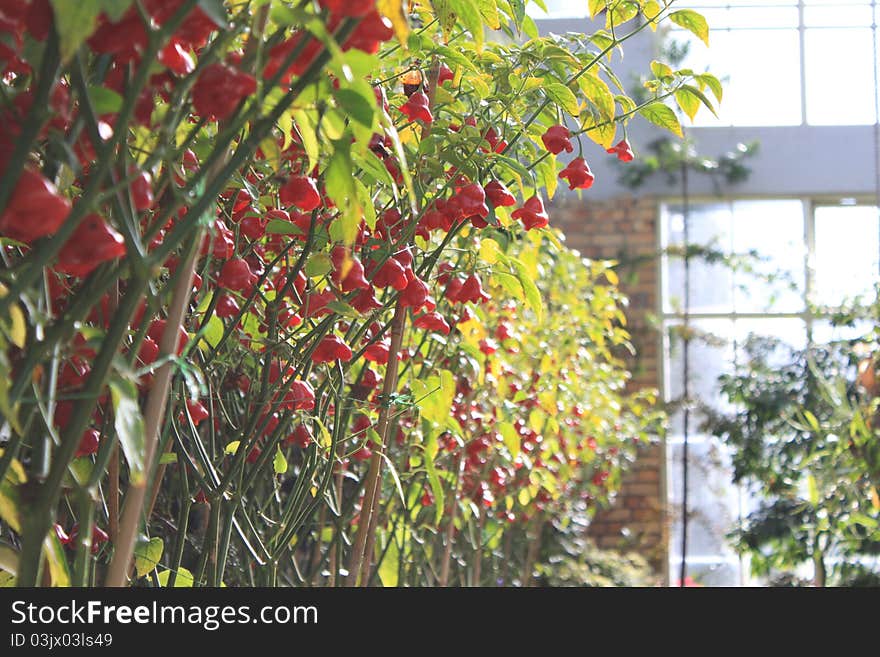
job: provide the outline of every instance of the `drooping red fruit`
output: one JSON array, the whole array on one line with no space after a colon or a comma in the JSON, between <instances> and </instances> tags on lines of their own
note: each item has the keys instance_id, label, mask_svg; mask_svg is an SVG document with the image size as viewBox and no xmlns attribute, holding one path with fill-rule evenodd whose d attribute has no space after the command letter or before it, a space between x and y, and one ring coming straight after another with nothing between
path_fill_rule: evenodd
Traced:
<instances>
[{"instance_id":1,"label":"drooping red fruit","mask_svg":"<svg viewBox=\"0 0 880 657\"><path fill-rule=\"evenodd\" d=\"M589 189L593 184L595 178L584 158L579 157L574 159L560 172L558 177L568 181L569 189Z\"/></svg>"},{"instance_id":2,"label":"drooping red fruit","mask_svg":"<svg viewBox=\"0 0 880 657\"><path fill-rule=\"evenodd\" d=\"M124 256L126 251L124 240L121 234L107 224L101 216L95 213L86 216L59 252L56 270L70 275L82 277L87 275L103 263Z\"/></svg>"},{"instance_id":3,"label":"drooping red fruit","mask_svg":"<svg viewBox=\"0 0 880 657\"><path fill-rule=\"evenodd\" d=\"M546 149L553 154L558 154L564 150L569 153L573 151L573 146L570 140L571 134L567 127L561 125L556 125L549 128L541 137L543 143Z\"/></svg>"},{"instance_id":4,"label":"drooping red fruit","mask_svg":"<svg viewBox=\"0 0 880 657\"><path fill-rule=\"evenodd\" d=\"M399 111L413 121L419 120L428 125L432 124L434 119L430 109L430 102L426 94L422 91L418 91L410 96L406 103L399 108Z\"/></svg>"},{"instance_id":5,"label":"drooping red fruit","mask_svg":"<svg viewBox=\"0 0 880 657\"><path fill-rule=\"evenodd\" d=\"M607 153L617 155L618 160L625 162L633 161L634 157L634 154L627 139L624 139L611 148L607 149Z\"/></svg>"},{"instance_id":6,"label":"drooping red fruit","mask_svg":"<svg viewBox=\"0 0 880 657\"><path fill-rule=\"evenodd\" d=\"M241 101L256 92L256 79L252 76L224 63L215 63L204 69L193 87L192 96L194 109L202 118L221 120L227 118L233 114Z\"/></svg>"},{"instance_id":7,"label":"drooping red fruit","mask_svg":"<svg viewBox=\"0 0 880 657\"><path fill-rule=\"evenodd\" d=\"M246 294L252 291L258 279L244 259L238 258L227 260L223 266L217 281L219 286Z\"/></svg>"},{"instance_id":8,"label":"drooping red fruit","mask_svg":"<svg viewBox=\"0 0 880 657\"><path fill-rule=\"evenodd\" d=\"M154 197L152 187L152 177L148 171L140 171L132 181L130 185L130 191L135 210L142 211L150 209L154 203Z\"/></svg>"},{"instance_id":9,"label":"drooping red fruit","mask_svg":"<svg viewBox=\"0 0 880 657\"><path fill-rule=\"evenodd\" d=\"M538 196L532 196L527 200L523 206L512 213L512 218L522 220L526 230L530 230L534 228L541 228L547 226L549 222L549 218L545 210L542 199Z\"/></svg>"},{"instance_id":10,"label":"drooping red fruit","mask_svg":"<svg viewBox=\"0 0 880 657\"><path fill-rule=\"evenodd\" d=\"M209 418L209 413L205 406L200 402L196 400L191 400L187 399L185 403L189 415L192 419L194 425L198 426L203 421ZM180 418L181 422L186 422L186 416L184 412L181 412Z\"/></svg>"},{"instance_id":11,"label":"drooping red fruit","mask_svg":"<svg viewBox=\"0 0 880 657\"><path fill-rule=\"evenodd\" d=\"M321 198L317 188L315 180L307 176L299 175L294 175L280 189L280 199L282 204L286 206L294 205L304 211L308 212L313 210L321 204Z\"/></svg>"},{"instance_id":12,"label":"drooping red fruit","mask_svg":"<svg viewBox=\"0 0 880 657\"><path fill-rule=\"evenodd\" d=\"M457 300L463 303L465 302L480 303L490 300L492 298L483 290L480 278L475 273L471 273L463 283L457 296Z\"/></svg>"},{"instance_id":13,"label":"drooping red fruit","mask_svg":"<svg viewBox=\"0 0 880 657\"><path fill-rule=\"evenodd\" d=\"M495 207L508 207L516 204L516 199L514 196L504 184L496 180L491 180L484 188L485 194L490 203Z\"/></svg>"},{"instance_id":14,"label":"drooping red fruit","mask_svg":"<svg viewBox=\"0 0 880 657\"><path fill-rule=\"evenodd\" d=\"M414 325L415 327L448 335L451 329L448 323L443 316L436 312L428 312L414 319Z\"/></svg>"},{"instance_id":15,"label":"drooping red fruit","mask_svg":"<svg viewBox=\"0 0 880 657\"><path fill-rule=\"evenodd\" d=\"M94 454L98 450L100 442L100 434L95 428L90 428L85 431L82 436L79 444L75 453L75 457L78 458Z\"/></svg>"},{"instance_id":16,"label":"drooping red fruit","mask_svg":"<svg viewBox=\"0 0 880 657\"><path fill-rule=\"evenodd\" d=\"M351 350L341 339L336 336L331 334L324 337L318 344L311 356L311 360L315 363L319 363L332 362L338 360L345 362L349 361L353 355Z\"/></svg>"},{"instance_id":17,"label":"drooping red fruit","mask_svg":"<svg viewBox=\"0 0 880 657\"><path fill-rule=\"evenodd\" d=\"M372 278L372 283L375 287L382 288L390 286L399 291L405 289L408 283L405 267L399 261L394 258L390 258L385 261Z\"/></svg>"},{"instance_id":18,"label":"drooping red fruit","mask_svg":"<svg viewBox=\"0 0 880 657\"><path fill-rule=\"evenodd\" d=\"M329 10L333 15L337 16L355 18L363 17L376 8L376 0L319 0L319 5L323 8Z\"/></svg>"},{"instance_id":19,"label":"drooping red fruit","mask_svg":"<svg viewBox=\"0 0 880 657\"><path fill-rule=\"evenodd\" d=\"M35 240L55 233L69 214L71 207L70 201L59 193L56 187L47 179L35 170L24 169L0 218L0 234L28 244Z\"/></svg>"},{"instance_id":20,"label":"drooping red fruit","mask_svg":"<svg viewBox=\"0 0 880 657\"><path fill-rule=\"evenodd\" d=\"M400 305L403 307L410 307L416 310L424 306L428 299L430 291L427 285L421 279L414 277L402 292L400 298Z\"/></svg>"},{"instance_id":21,"label":"drooping red fruit","mask_svg":"<svg viewBox=\"0 0 880 657\"><path fill-rule=\"evenodd\" d=\"M484 190L479 184L473 183L464 186L455 194L449 199L446 207L448 212L454 213L461 217L466 218L479 217L484 218L488 216L489 212L488 208L485 203L486 197Z\"/></svg>"}]
</instances>

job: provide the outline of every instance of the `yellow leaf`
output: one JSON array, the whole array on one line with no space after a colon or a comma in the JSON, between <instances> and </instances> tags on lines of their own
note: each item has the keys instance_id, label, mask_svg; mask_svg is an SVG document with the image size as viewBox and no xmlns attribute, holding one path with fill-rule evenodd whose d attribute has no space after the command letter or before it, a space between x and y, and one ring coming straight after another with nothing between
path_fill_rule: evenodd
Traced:
<instances>
[{"instance_id":1,"label":"yellow leaf","mask_svg":"<svg viewBox=\"0 0 880 657\"><path fill-rule=\"evenodd\" d=\"M498 242L490 238L486 238L481 241L479 253L481 259L489 264L493 264L497 262L500 249Z\"/></svg>"},{"instance_id":2,"label":"yellow leaf","mask_svg":"<svg viewBox=\"0 0 880 657\"><path fill-rule=\"evenodd\" d=\"M407 49L407 41L410 30L406 16L402 0L377 0L377 10L391 21L393 27L396 35L403 49Z\"/></svg>"},{"instance_id":3,"label":"yellow leaf","mask_svg":"<svg viewBox=\"0 0 880 657\"><path fill-rule=\"evenodd\" d=\"M660 14L661 10L659 3L655 0L649 0L645 5L643 9L643 13L649 24L650 29L653 31L657 31L657 23L654 19Z\"/></svg>"}]
</instances>

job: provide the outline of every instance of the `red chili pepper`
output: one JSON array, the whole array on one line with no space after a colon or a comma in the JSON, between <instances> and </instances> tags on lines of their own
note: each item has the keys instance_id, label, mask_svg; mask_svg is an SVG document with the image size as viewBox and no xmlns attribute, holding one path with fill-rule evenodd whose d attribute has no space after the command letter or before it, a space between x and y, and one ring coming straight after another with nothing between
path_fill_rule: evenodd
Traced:
<instances>
[{"instance_id":1,"label":"red chili pepper","mask_svg":"<svg viewBox=\"0 0 880 657\"><path fill-rule=\"evenodd\" d=\"M286 446L292 445L305 449L310 445L313 439L312 435L308 428L303 424L299 424L287 438L282 442Z\"/></svg>"},{"instance_id":2,"label":"red chili pepper","mask_svg":"<svg viewBox=\"0 0 880 657\"><path fill-rule=\"evenodd\" d=\"M151 208L154 203L154 197L152 187L152 178L149 172L142 170L134 179L130 185L131 196L136 210L143 211Z\"/></svg>"},{"instance_id":3,"label":"red chili pepper","mask_svg":"<svg viewBox=\"0 0 880 657\"><path fill-rule=\"evenodd\" d=\"M405 104L400 107L399 111L409 118L412 121L421 120L424 124L429 125L433 122L434 118L429 107L429 99L425 93L420 91L411 95Z\"/></svg>"},{"instance_id":4,"label":"red chili pepper","mask_svg":"<svg viewBox=\"0 0 880 657\"><path fill-rule=\"evenodd\" d=\"M365 16L358 24L350 37L343 45L343 51L353 48L361 50L369 54L375 54L379 49L381 43L390 40L394 35L392 23L374 9ZM334 30L336 21L331 21L330 27Z\"/></svg>"},{"instance_id":5,"label":"red chili pepper","mask_svg":"<svg viewBox=\"0 0 880 657\"><path fill-rule=\"evenodd\" d=\"M569 189L589 189L593 184L595 178L586 162L583 158L579 157L572 160L563 171L560 172L558 177L568 181Z\"/></svg>"},{"instance_id":6,"label":"red chili pepper","mask_svg":"<svg viewBox=\"0 0 880 657\"><path fill-rule=\"evenodd\" d=\"M191 400L187 399L185 403L189 415L192 419L194 425L198 426L201 422L210 417L209 412L202 403L196 400ZM182 411L179 418L181 423L186 423L186 413Z\"/></svg>"},{"instance_id":7,"label":"red chili pepper","mask_svg":"<svg viewBox=\"0 0 880 657\"><path fill-rule=\"evenodd\" d=\"M365 360L379 364L387 364L390 353L390 340L386 339L383 339L370 345L365 349L364 354Z\"/></svg>"},{"instance_id":8,"label":"red chili pepper","mask_svg":"<svg viewBox=\"0 0 880 657\"><path fill-rule=\"evenodd\" d=\"M382 288L390 286L399 291L404 290L408 284L408 280L404 266L394 258L389 258L375 273L372 278L372 283L375 287Z\"/></svg>"},{"instance_id":9,"label":"red chili pepper","mask_svg":"<svg viewBox=\"0 0 880 657\"><path fill-rule=\"evenodd\" d=\"M607 149L607 153L617 155L618 160L625 162L628 162L634 160L634 155L630 145L627 139L624 139L611 148Z\"/></svg>"},{"instance_id":10,"label":"red chili pepper","mask_svg":"<svg viewBox=\"0 0 880 657\"><path fill-rule=\"evenodd\" d=\"M124 239L117 231L107 224L101 216L93 213L85 217L59 252L56 268L59 272L81 277L85 276L105 262L124 256L126 251Z\"/></svg>"},{"instance_id":11,"label":"red chili pepper","mask_svg":"<svg viewBox=\"0 0 880 657\"><path fill-rule=\"evenodd\" d=\"M318 344L311 356L312 362L317 363L333 362L339 360L345 362L350 361L353 355L351 349L340 339L336 336L331 334L324 337Z\"/></svg>"},{"instance_id":12,"label":"red chili pepper","mask_svg":"<svg viewBox=\"0 0 880 657\"><path fill-rule=\"evenodd\" d=\"M504 184L497 180L493 180L485 185L484 190L487 198L494 207L508 207L516 204L516 199L514 196Z\"/></svg>"},{"instance_id":13,"label":"red chili pepper","mask_svg":"<svg viewBox=\"0 0 880 657\"><path fill-rule=\"evenodd\" d=\"M184 47L179 40L172 38L165 47L161 49L158 55L158 61L174 73L180 76L189 75L195 68L195 63L191 55Z\"/></svg>"},{"instance_id":14,"label":"red chili pepper","mask_svg":"<svg viewBox=\"0 0 880 657\"><path fill-rule=\"evenodd\" d=\"M376 8L376 0L319 0L319 5L324 9L328 9L333 15L344 17L363 17Z\"/></svg>"},{"instance_id":15,"label":"red chili pepper","mask_svg":"<svg viewBox=\"0 0 880 657\"><path fill-rule=\"evenodd\" d=\"M349 302L352 307L360 313L365 314L377 309L382 308L382 304L378 300L375 295L375 291L371 288L363 290Z\"/></svg>"},{"instance_id":16,"label":"red chili pepper","mask_svg":"<svg viewBox=\"0 0 880 657\"><path fill-rule=\"evenodd\" d=\"M242 100L255 93L257 87L255 78L226 64L216 63L207 67L202 71L193 87L192 94L193 107L200 116L209 120L222 120L232 115Z\"/></svg>"},{"instance_id":17,"label":"red chili pepper","mask_svg":"<svg viewBox=\"0 0 880 657\"><path fill-rule=\"evenodd\" d=\"M571 133L564 125L556 125L547 129L541 138L544 145L547 150L554 154L558 154L564 150L569 153L573 151L573 146L570 141Z\"/></svg>"},{"instance_id":18,"label":"red chili pepper","mask_svg":"<svg viewBox=\"0 0 880 657\"><path fill-rule=\"evenodd\" d=\"M294 175L280 188L280 199L282 204L287 206L294 205L304 211L309 212L317 208L321 203L321 197L316 184L315 180L307 176L299 175Z\"/></svg>"},{"instance_id":19,"label":"red chili pepper","mask_svg":"<svg viewBox=\"0 0 880 657\"><path fill-rule=\"evenodd\" d=\"M428 312L414 319L414 325L415 327L448 335L451 329L447 321L439 313L433 312Z\"/></svg>"},{"instance_id":20,"label":"red chili pepper","mask_svg":"<svg viewBox=\"0 0 880 657\"><path fill-rule=\"evenodd\" d=\"M463 303L469 301L476 304L492 299L483 289L480 278L473 272L463 283L457 296L457 300Z\"/></svg>"},{"instance_id":21,"label":"red chili pepper","mask_svg":"<svg viewBox=\"0 0 880 657\"><path fill-rule=\"evenodd\" d=\"M250 293L253 289L258 279L257 275L253 273L248 263L243 258L229 259L223 266L217 281L219 286L246 294Z\"/></svg>"},{"instance_id":22,"label":"red chili pepper","mask_svg":"<svg viewBox=\"0 0 880 657\"><path fill-rule=\"evenodd\" d=\"M545 210L542 199L538 196L532 196L525 202L524 206L512 213L512 218L522 220L526 230L530 230L534 228L539 228L547 226L549 222L549 218Z\"/></svg>"},{"instance_id":23,"label":"red chili pepper","mask_svg":"<svg viewBox=\"0 0 880 657\"><path fill-rule=\"evenodd\" d=\"M59 193L54 185L40 174L26 167L22 172L18 182L0 218L0 234L25 243L30 243L39 238L54 234L63 223L71 209L71 202Z\"/></svg>"},{"instance_id":24,"label":"red chili pepper","mask_svg":"<svg viewBox=\"0 0 880 657\"><path fill-rule=\"evenodd\" d=\"M479 184L473 183L465 186L458 190L449 200L446 207L447 212L464 218L479 217L484 218L488 216L489 212L488 208L485 203L486 197L484 190Z\"/></svg>"},{"instance_id":25,"label":"red chili pepper","mask_svg":"<svg viewBox=\"0 0 880 657\"><path fill-rule=\"evenodd\" d=\"M446 81L453 81L455 76L454 72L444 63L441 63L438 70L438 85L442 85Z\"/></svg>"},{"instance_id":26,"label":"red chili pepper","mask_svg":"<svg viewBox=\"0 0 880 657\"><path fill-rule=\"evenodd\" d=\"M75 453L75 457L79 458L93 454L98 451L100 440L100 434L95 428L90 428L85 431L82 436L78 447Z\"/></svg>"},{"instance_id":27,"label":"red chili pepper","mask_svg":"<svg viewBox=\"0 0 880 657\"><path fill-rule=\"evenodd\" d=\"M429 288L421 279L414 277L407 285L401 294L400 303L402 307L410 307L417 310L426 304L429 296Z\"/></svg>"}]
</instances>

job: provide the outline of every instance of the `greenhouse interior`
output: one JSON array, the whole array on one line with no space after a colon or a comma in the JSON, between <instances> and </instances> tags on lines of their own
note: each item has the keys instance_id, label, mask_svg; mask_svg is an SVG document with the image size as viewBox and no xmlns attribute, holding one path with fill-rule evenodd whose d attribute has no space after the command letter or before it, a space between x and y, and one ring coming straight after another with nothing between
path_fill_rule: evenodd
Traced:
<instances>
[{"instance_id":1,"label":"greenhouse interior","mask_svg":"<svg viewBox=\"0 0 880 657\"><path fill-rule=\"evenodd\" d=\"M0 587L252 588L265 587L880 587L880 7L874 0L168 0L0 0L0 526Z\"/></svg>"}]
</instances>

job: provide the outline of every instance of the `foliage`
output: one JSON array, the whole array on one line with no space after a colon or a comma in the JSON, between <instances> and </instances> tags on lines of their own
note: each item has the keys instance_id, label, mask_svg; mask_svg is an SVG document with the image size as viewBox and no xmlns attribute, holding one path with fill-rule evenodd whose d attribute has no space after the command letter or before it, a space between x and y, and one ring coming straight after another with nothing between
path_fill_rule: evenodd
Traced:
<instances>
[{"instance_id":1,"label":"foliage","mask_svg":"<svg viewBox=\"0 0 880 657\"><path fill-rule=\"evenodd\" d=\"M624 461L652 418L649 400L624 394L625 374L609 349L627 342L614 277L603 262L584 266L559 244L542 204L555 193L561 162L545 147L547 130L574 127L558 144L570 152L585 137L608 149L621 125L640 113L678 133L678 122L658 113L656 105L687 86L717 92L713 76L671 72L656 80L651 98L639 105L625 94L610 65L625 39L669 16L701 35L706 23L657 1L616 3L606 12L607 26L589 35L539 37L522 1L397 2L157 0L81 3L33 0L3 7L0 215L4 265L0 298L0 409L3 413L0 502L3 566L20 584L197 585L367 584L482 583L481 564L517 517L539 524L581 493L596 503L614 488ZM499 43L486 40L487 27L504 35ZM590 2L593 15L607 3Z\"/></svg>"},{"instance_id":2,"label":"foliage","mask_svg":"<svg viewBox=\"0 0 880 657\"><path fill-rule=\"evenodd\" d=\"M878 335L875 331L861 339L812 345L806 350L795 350L771 338L752 337L745 346L746 360L735 374L722 377L722 392L738 410L730 415L712 417L707 427L731 448L735 480L753 486L760 502L731 537L738 551L749 554L754 573L779 579L799 577L802 567L812 565L814 585L857 583L878 577L876 558L880 553L880 499L877 494L880 479L880 451L874 426L878 404L874 356Z\"/></svg>"}]
</instances>

